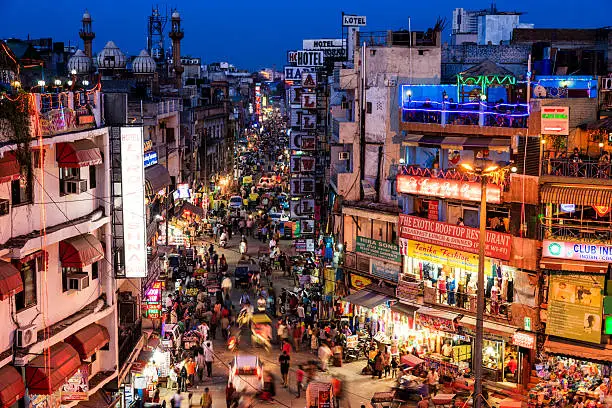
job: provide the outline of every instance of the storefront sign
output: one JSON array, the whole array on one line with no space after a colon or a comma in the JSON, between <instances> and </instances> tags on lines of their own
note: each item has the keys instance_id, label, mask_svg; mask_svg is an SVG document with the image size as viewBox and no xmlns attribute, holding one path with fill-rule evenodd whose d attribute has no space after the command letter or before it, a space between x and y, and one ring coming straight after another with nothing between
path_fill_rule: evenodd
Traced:
<instances>
[{"instance_id":1,"label":"storefront sign","mask_svg":"<svg viewBox=\"0 0 612 408\"><path fill-rule=\"evenodd\" d=\"M396 297L401 300L410 301L417 301L418 296L420 291L419 284L418 282L409 282L399 281L396 291Z\"/></svg>"},{"instance_id":2,"label":"storefront sign","mask_svg":"<svg viewBox=\"0 0 612 408\"><path fill-rule=\"evenodd\" d=\"M398 282L401 265L370 258L370 274L373 276L394 282Z\"/></svg>"},{"instance_id":3,"label":"storefront sign","mask_svg":"<svg viewBox=\"0 0 612 408\"><path fill-rule=\"evenodd\" d=\"M349 349L357 348L358 344L358 335L352 335L346 337L346 348Z\"/></svg>"},{"instance_id":4,"label":"storefront sign","mask_svg":"<svg viewBox=\"0 0 612 408\"><path fill-rule=\"evenodd\" d=\"M299 51L289 52L288 55L288 62L293 63L299 67L314 67L323 66L324 58L324 54L322 50L297 50Z\"/></svg>"},{"instance_id":5,"label":"storefront sign","mask_svg":"<svg viewBox=\"0 0 612 408\"><path fill-rule=\"evenodd\" d=\"M535 350L536 346L536 338L534 334L522 332L515 332L512 337L512 344L521 347L526 348L531 350Z\"/></svg>"},{"instance_id":6,"label":"storefront sign","mask_svg":"<svg viewBox=\"0 0 612 408\"><path fill-rule=\"evenodd\" d=\"M299 239L294 241L295 249L296 252L314 252L315 248L314 241L314 239Z\"/></svg>"},{"instance_id":7,"label":"storefront sign","mask_svg":"<svg viewBox=\"0 0 612 408\"><path fill-rule=\"evenodd\" d=\"M342 24L344 26L366 26L366 20L367 22L366 16L365 16L343 15Z\"/></svg>"},{"instance_id":8,"label":"storefront sign","mask_svg":"<svg viewBox=\"0 0 612 408\"><path fill-rule=\"evenodd\" d=\"M355 274L351 273L350 276L350 283L352 288L360 290L372 283L371 279L369 279L360 275Z\"/></svg>"},{"instance_id":9,"label":"storefront sign","mask_svg":"<svg viewBox=\"0 0 612 408\"><path fill-rule=\"evenodd\" d=\"M144 172L143 143L143 127L121 127L121 143L122 181L124 188L122 189L123 239L124 243L123 247L125 271L125 278L143 278L147 276L147 253L146 242Z\"/></svg>"},{"instance_id":10,"label":"storefront sign","mask_svg":"<svg viewBox=\"0 0 612 408\"><path fill-rule=\"evenodd\" d=\"M421 327L436 330L447 332L456 332L456 327L455 323L451 320L443 318L420 313L417 311L415 314L415 323Z\"/></svg>"},{"instance_id":11,"label":"storefront sign","mask_svg":"<svg viewBox=\"0 0 612 408\"><path fill-rule=\"evenodd\" d=\"M158 156L156 151L147 151L149 152L144 153L144 168L149 167L158 163Z\"/></svg>"},{"instance_id":12,"label":"storefront sign","mask_svg":"<svg viewBox=\"0 0 612 408\"><path fill-rule=\"evenodd\" d=\"M315 72L315 67L302 67L288 66L284 66L285 81L302 81L302 74L306 72Z\"/></svg>"},{"instance_id":13,"label":"storefront sign","mask_svg":"<svg viewBox=\"0 0 612 408\"><path fill-rule=\"evenodd\" d=\"M569 135L569 107L541 106L541 133L544 134L565 135Z\"/></svg>"},{"instance_id":14,"label":"storefront sign","mask_svg":"<svg viewBox=\"0 0 612 408\"><path fill-rule=\"evenodd\" d=\"M450 179L432 178L418 176L404 175L397 175L397 192L405 194L412 194L433 197L480 202L481 184L477 182ZM498 185L489 183L486 188L487 194L487 203L501 203L501 189Z\"/></svg>"},{"instance_id":15,"label":"storefront sign","mask_svg":"<svg viewBox=\"0 0 612 408\"><path fill-rule=\"evenodd\" d=\"M356 236L356 248L354 252L376 258L383 259L387 261L397 262L401 262L401 258L399 254L399 248L397 244L376 240L364 237Z\"/></svg>"},{"instance_id":16,"label":"storefront sign","mask_svg":"<svg viewBox=\"0 0 612 408\"><path fill-rule=\"evenodd\" d=\"M563 241L543 240L543 256L546 257L585 261L608 263L612 262L612 245L608 245L589 243L583 243L568 241Z\"/></svg>"},{"instance_id":17,"label":"storefront sign","mask_svg":"<svg viewBox=\"0 0 612 408\"><path fill-rule=\"evenodd\" d=\"M596 343L600 343L601 339L603 303L603 295L605 276L598 275L558 274L551 274L550 282L547 325L546 326L546 334L553 335L565 338Z\"/></svg>"},{"instance_id":18,"label":"storefront sign","mask_svg":"<svg viewBox=\"0 0 612 408\"><path fill-rule=\"evenodd\" d=\"M60 393L56 391L56 393L49 395L43 395L33 394L29 395L29 403L28 408L58 408L61 406L61 402Z\"/></svg>"},{"instance_id":19,"label":"storefront sign","mask_svg":"<svg viewBox=\"0 0 612 408\"><path fill-rule=\"evenodd\" d=\"M317 407L320 408L330 408L331 406L331 398L330 391L328 390L319 390L318 395L318 403Z\"/></svg>"},{"instance_id":20,"label":"storefront sign","mask_svg":"<svg viewBox=\"0 0 612 408\"><path fill-rule=\"evenodd\" d=\"M162 303L162 291L164 287L164 282L160 281L155 281L152 285L145 293L143 301L143 313L145 317L152 319L156 319L161 317Z\"/></svg>"},{"instance_id":21,"label":"storefront sign","mask_svg":"<svg viewBox=\"0 0 612 408\"><path fill-rule=\"evenodd\" d=\"M480 229L463 226L460 226L403 214L399 214L400 237L402 238L439 245L471 253L478 254ZM496 259L509 260L510 256L512 240L512 236L509 234L486 230L485 244L485 256Z\"/></svg>"},{"instance_id":22,"label":"storefront sign","mask_svg":"<svg viewBox=\"0 0 612 408\"><path fill-rule=\"evenodd\" d=\"M428 219L436 221L439 219L439 201L437 200L429 200L428 203Z\"/></svg>"},{"instance_id":23,"label":"storefront sign","mask_svg":"<svg viewBox=\"0 0 612 408\"><path fill-rule=\"evenodd\" d=\"M460 251L431 244L408 240L407 250L408 256L421 260L451 267L461 268L471 272L478 272L478 255ZM491 265L490 260L485 260L485 271L491 270Z\"/></svg>"},{"instance_id":24,"label":"storefront sign","mask_svg":"<svg viewBox=\"0 0 612 408\"><path fill-rule=\"evenodd\" d=\"M66 381L61 390L61 399L62 403L72 401L80 401L87 400L89 388L88 379L89 370L87 364L83 364L75 374Z\"/></svg>"}]
</instances>

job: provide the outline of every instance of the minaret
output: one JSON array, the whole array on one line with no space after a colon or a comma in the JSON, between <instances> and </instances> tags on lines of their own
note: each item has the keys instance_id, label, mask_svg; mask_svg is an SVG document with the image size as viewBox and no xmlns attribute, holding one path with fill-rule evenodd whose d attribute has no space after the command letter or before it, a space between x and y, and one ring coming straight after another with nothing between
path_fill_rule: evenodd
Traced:
<instances>
[{"instance_id":1,"label":"minaret","mask_svg":"<svg viewBox=\"0 0 612 408\"><path fill-rule=\"evenodd\" d=\"M87 57L92 58L92 42L95 37L95 33L92 30L92 20L89 13L86 9L82 18L82 28L79 33L80 38L84 40L84 52Z\"/></svg>"},{"instance_id":2,"label":"minaret","mask_svg":"<svg viewBox=\"0 0 612 408\"><path fill-rule=\"evenodd\" d=\"M180 89L182 86L182 74L184 70L181 64L180 41L184 38L184 33L180 26L180 15L177 10L174 10L171 17L171 30L168 36L171 38L172 42L173 67L175 75L176 85L177 89Z\"/></svg>"}]
</instances>

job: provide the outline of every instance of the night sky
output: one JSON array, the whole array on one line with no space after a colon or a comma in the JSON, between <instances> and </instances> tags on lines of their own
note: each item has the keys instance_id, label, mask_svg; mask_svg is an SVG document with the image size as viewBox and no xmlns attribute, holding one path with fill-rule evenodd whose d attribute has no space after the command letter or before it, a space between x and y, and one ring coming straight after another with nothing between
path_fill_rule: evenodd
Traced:
<instances>
[{"instance_id":1,"label":"night sky","mask_svg":"<svg viewBox=\"0 0 612 408\"><path fill-rule=\"evenodd\" d=\"M398 0L359 0L351 1L325 0L293 1L199 0L165 3L143 0L109 0L101 1L47 0L13 1L0 1L2 9L2 22L0 26L0 38L52 37L54 41L70 42L82 49L82 42L78 36L81 16L86 7L91 14L95 33L94 52L98 52L108 40L113 40L127 55L135 55L146 46L146 23L152 4L158 4L161 10L177 7L183 19L185 35L182 45L182 56L202 57L203 62L228 61L241 68L254 70L275 65L279 70L285 63L287 49L300 49L303 38L340 38L341 12L367 16L368 25L364 31L408 28L407 19L412 16L412 30L423 30L433 25L438 15L447 18L449 28L453 8L480 9L491 6L489 2L472 0L438 0L420 1ZM540 0L536 1L516 0L497 0L498 10L517 10L527 12L520 20L526 23L534 23L536 27L581 28L593 28L612 25L612 0ZM444 41L450 41L449 29L444 33Z\"/></svg>"}]
</instances>

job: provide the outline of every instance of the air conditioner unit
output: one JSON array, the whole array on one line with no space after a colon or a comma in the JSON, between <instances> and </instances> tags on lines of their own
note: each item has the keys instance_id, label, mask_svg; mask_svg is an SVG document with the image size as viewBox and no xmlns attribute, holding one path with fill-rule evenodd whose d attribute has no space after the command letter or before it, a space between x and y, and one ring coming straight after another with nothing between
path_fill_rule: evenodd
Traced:
<instances>
[{"instance_id":1,"label":"air conditioner unit","mask_svg":"<svg viewBox=\"0 0 612 408\"><path fill-rule=\"evenodd\" d=\"M68 282L68 290L75 290L80 291L86 289L89 285L89 277L88 273L74 273L67 276Z\"/></svg>"},{"instance_id":2,"label":"air conditioner unit","mask_svg":"<svg viewBox=\"0 0 612 408\"><path fill-rule=\"evenodd\" d=\"M0 216L9 214L10 207L10 203L8 199L0 199Z\"/></svg>"},{"instance_id":3,"label":"air conditioner unit","mask_svg":"<svg viewBox=\"0 0 612 408\"><path fill-rule=\"evenodd\" d=\"M608 78L602 78L601 89L604 90L612 90L612 78L606 77Z\"/></svg>"},{"instance_id":4,"label":"air conditioner unit","mask_svg":"<svg viewBox=\"0 0 612 408\"><path fill-rule=\"evenodd\" d=\"M80 179L70 179L66 180L63 180L64 186L64 194L80 194L88 190L88 181Z\"/></svg>"},{"instance_id":5,"label":"air conditioner unit","mask_svg":"<svg viewBox=\"0 0 612 408\"><path fill-rule=\"evenodd\" d=\"M29 325L15 330L15 338L16 346L20 348L28 347L29 346L37 341L37 329L36 325Z\"/></svg>"},{"instance_id":6,"label":"air conditioner unit","mask_svg":"<svg viewBox=\"0 0 612 408\"><path fill-rule=\"evenodd\" d=\"M385 86L389 87L393 87L397 86L397 79L396 77L392 77L390 78L386 78L384 82Z\"/></svg>"},{"instance_id":7,"label":"air conditioner unit","mask_svg":"<svg viewBox=\"0 0 612 408\"><path fill-rule=\"evenodd\" d=\"M350 152L343 151L338 153L338 160L349 160L350 158Z\"/></svg>"}]
</instances>

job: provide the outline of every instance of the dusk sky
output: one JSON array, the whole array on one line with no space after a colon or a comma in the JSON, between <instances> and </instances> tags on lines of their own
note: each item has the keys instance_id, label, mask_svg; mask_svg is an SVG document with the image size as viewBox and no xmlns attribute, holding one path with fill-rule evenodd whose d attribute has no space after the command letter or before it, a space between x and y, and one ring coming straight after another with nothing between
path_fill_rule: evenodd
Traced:
<instances>
[{"instance_id":1,"label":"dusk sky","mask_svg":"<svg viewBox=\"0 0 612 408\"><path fill-rule=\"evenodd\" d=\"M185 35L182 45L182 55L201 57L203 62L228 61L241 68L253 70L274 65L280 69L285 63L287 49L300 49L303 38L340 38L341 12L368 16L365 31L407 28L407 19L411 16L413 30L426 29L433 25L438 15L447 18L449 27L453 8L479 9L489 7L491 2L471 0L408 1L404 0L363 0L345 1L331 0L285 1L204 0L167 3L144 0L75 1L71 0L41 1L6 1L2 2L3 13L0 38L52 37L54 41L70 42L82 48L82 42L78 36L81 16L86 7L91 14L95 33L94 52L98 52L108 40L113 40L127 55L135 55L146 46L146 23L152 4L159 4L160 9L178 8L182 16ZM526 12L520 22L534 23L536 27L581 28L592 28L612 25L612 0L582 0L578 2L566 0L513 1L499 0L497 6L499 10L517 10ZM449 29L444 34L444 41L449 41Z\"/></svg>"}]
</instances>

